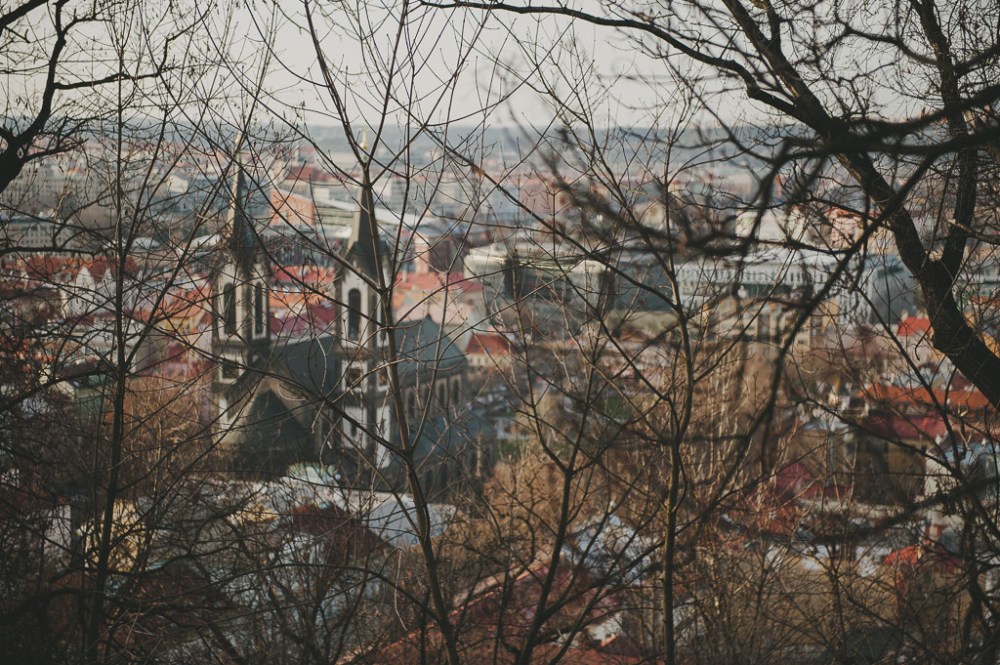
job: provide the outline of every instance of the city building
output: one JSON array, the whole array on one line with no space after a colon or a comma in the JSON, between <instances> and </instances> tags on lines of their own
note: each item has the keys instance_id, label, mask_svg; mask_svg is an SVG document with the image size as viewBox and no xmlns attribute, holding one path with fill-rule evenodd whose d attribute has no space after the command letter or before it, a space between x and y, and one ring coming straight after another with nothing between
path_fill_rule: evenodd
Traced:
<instances>
[{"instance_id":1,"label":"city building","mask_svg":"<svg viewBox=\"0 0 1000 665\"><path fill-rule=\"evenodd\" d=\"M247 188L242 175L234 190L221 256L214 272L212 349L216 364L213 381L217 440L224 462L242 473L273 475L298 462L319 461L336 466L344 482L396 486L404 484L403 456L410 459L430 493L446 489L464 465L480 459L475 445L451 416L465 403L466 358L429 317L401 323L389 329L383 323L383 306L379 293L380 273L390 275L386 249L372 214L376 210L371 187L362 187L332 282L327 289L331 320L303 335L286 336L280 329L272 331L270 307L274 268L261 235L239 204Z\"/></svg>"}]
</instances>

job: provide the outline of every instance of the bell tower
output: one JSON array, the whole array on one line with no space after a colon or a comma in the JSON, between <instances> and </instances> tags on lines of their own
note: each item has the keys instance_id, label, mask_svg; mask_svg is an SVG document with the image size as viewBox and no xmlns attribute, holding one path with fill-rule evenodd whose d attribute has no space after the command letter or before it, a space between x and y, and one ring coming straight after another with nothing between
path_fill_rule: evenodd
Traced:
<instances>
[{"instance_id":1,"label":"bell tower","mask_svg":"<svg viewBox=\"0 0 1000 665\"><path fill-rule=\"evenodd\" d=\"M238 167L229 190L229 201L222 241L218 247L212 279L213 325L212 332L212 348L215 365L212 388L218 397L220 425L231 422L236 401L259 377L270 350L269 301L270 266L257 231L247 213L250 190L248 179L243 167Z\"/></svg>"},{"instance_id":2,"label":"bell tower","mask_svg":"<svg viewBox=\"0 0 1000 665\"><path fill-rule=\"evenodd\" d=\"M390 275L387 251L378 231L375 200L372 184L365 171L357 197L357 206L352 221L351 234L346 244L342 269L338 273L336 288L340 305L339 338L341 354L343 400L340 405L345 416L341 425L345 448L358 451L379 469L389 464L389 456L378 440L392 437L394 419L388 393L388 382L385 374L384 355L387 338L384 326L383 306L376 286L384 276Z\"/></svg>"}]
</instances>

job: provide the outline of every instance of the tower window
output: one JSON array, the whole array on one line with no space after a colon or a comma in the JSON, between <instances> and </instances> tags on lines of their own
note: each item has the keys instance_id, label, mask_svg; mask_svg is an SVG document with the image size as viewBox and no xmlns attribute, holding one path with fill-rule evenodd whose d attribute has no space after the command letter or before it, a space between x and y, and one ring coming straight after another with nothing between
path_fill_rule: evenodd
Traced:
<instances>
[{"instance_id":1,"label":"tower window","mask_svg":"<svg viewBox=\"0 0 1000 665\"><path fill-rule=\"evenodd\" d=\"M346 387L348 390L359 391L363 390L363 371L359 368L350 368L347 373L346 382Z\"/></svg>"},{"instance_id":2,"label":"tower window","mask_svg":"<svg viewBox=\"0 0 1000 665\"><path fill-rule=\"evenodd\" d=\"M228 358L223 358L220 363L221 377L224 381L233 381L240 377L240 369L236 360Z\"/></svg>"},{"instance_id":3,"label":"tower window","mask_svg":"<svg viewBox=\"0 0 1000 665\"><path fill-rule=\"evenodd\" d=\"M258 283L254 289L254 332L255 336L259 336L263 335L265 330L264 311L264 292L263 285Z\"/></svg>"},{"instance_id":4,"label":"tower window","mask_svg":"<svg viewBox=\"0 0 1000 665\"><path fill-rule=\"evenodd\" d=\"M360 332L361 308L361 294L359 289L350 289L348 296L348 326L347 335L349 339L354 340L358 339Z\"/></svg>"},{"instance_id":5,"label":"tower window","mask_svg":"<svg viewBox=\"0 0 1000 665\"><path fill-rule=\"evenodd\" d=\"M222 299L222 311L224 331L227 335L235 335L237 331L236 316L236 291L234 285L230 284L226 284L223 290Z\"/></svg>"}]
</instances>

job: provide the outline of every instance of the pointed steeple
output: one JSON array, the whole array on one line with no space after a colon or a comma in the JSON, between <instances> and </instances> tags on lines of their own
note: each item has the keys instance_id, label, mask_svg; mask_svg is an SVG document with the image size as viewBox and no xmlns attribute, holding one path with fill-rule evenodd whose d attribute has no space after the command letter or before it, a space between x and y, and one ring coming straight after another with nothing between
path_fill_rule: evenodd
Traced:
<instances>
[{"instance_id":1,"label":"pointed steeple","mask_svg":"<svg viewBox=\"0 0 1000 665\"><path fill-rule=\"evenodd\" d=\"M358 269L361 273L373 278L377 277L377 255L376 244L378 240L377 226L375 218L375 204L371 183L366 170L364 174L361 188L358 194L358 207L354 215L352 222L350 245L348 252L348 258Z\"/></svg>"},{"instance_id":2,"label":"pointed steeple","mask_svg":"<svg viewBox=\"0 0 1000 665\"><path fill-rule=\"evenodd\" d=\"M237 165L230 189L230 199L226 223L226 231L228 235L228 248L238 265L249 270L257 259L257 255L260 248L258 238L246 210L250 195L248 179L241 165Z\"/></svg>"}]
</instances>

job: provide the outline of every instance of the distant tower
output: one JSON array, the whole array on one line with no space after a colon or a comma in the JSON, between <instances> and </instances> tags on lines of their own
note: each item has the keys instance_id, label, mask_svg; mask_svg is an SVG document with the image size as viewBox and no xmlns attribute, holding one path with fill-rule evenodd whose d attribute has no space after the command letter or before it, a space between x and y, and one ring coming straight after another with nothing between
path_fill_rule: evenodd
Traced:
<instances>
[{"instance_id":1,"label":"distant tower","mask_svg":"<svg viewBox=\"0 0 1000 665\"><path fill-rule=\"evenodd\" d=\"M371 184L366 175L359 192L356 212L352 220L351 235L347 243L344 268L339 273L337 283L337 299L342 305L339 326L340 345L342 356L344 398L342 408L346 417L341 428L346 446L358 450L381 466L389 462L383 451L365 432L376 432L387 438L392 431L394 418L387 395L387 380L380 375L386 337L382 326L383 312L377 289L372 286L379 282L379 259L383 261L383 275L389 275L381 242L375 217L375 203Z\"/></svg>"},{"instance_id":2,"label":"distant tower","mask_svg":"<svg viewBox=\"0 0 1000 665\"><path fill-rule=\"evenodd\" d=\"M269 354L271 343L269 324L269 298L270 266L255 229L246 212L250 192L247 177L242 168L238 168L231 189L222 250L213 271L212 298L214 317L212 332L212 351L216 365L213 377L213 391L217 398L219 431L224 437L235 416L235 411L259 379L262 366Z\"/></svg>"}]
</instances>

